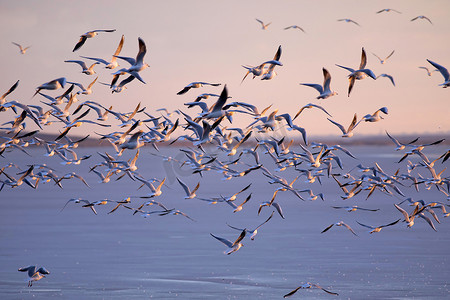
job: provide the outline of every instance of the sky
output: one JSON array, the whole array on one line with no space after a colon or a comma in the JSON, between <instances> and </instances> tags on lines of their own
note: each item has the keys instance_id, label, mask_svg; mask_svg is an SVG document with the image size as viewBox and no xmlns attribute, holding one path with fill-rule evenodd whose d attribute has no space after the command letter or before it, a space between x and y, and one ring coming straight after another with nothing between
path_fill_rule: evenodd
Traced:
<instances>
[{"instance_id":1,"label":"sky","mask_svg":"<svg viewBox=\"0 0 450 300\"><path fill-rule=\"evenodd\" d=\"M437 71L430 77L419 66L432 67L425 59L430 59L450 69L450 41L448 33L450 28L450 1L351 1L297 1L168 1L0 1L1 73L0 93L4 93L19 79L19 88L7 98L27 104L43 105L39 96L32 98L35 88L45 82L61 77L87 85L98 75L93 94L79 97L79 101L92 100L122 112L132 111L139 102L151 113L158 114L157 109L165 107L169 110L181 109L192 116L198 115L199 109L188 109L182 104L192 101L201 93L220 93L225 83L232 98L227 101L240 101L254 104L261 110L270 105L281 113L295 114L302 106L311 103L321 105L332 115L332 119L347 127L356 112L359 118L386 106L390 112L378 123L361 123L355 131L355 135L383 134L387 131L393 134L435 133L449 136L450 129L450 90L437 86L445 80ZM110 59L122 35L126 38L121 55L135 57L138 50L138 36L148 45L145 60L151 67L140 73L147 83L143 84L135 80L121 93L111 93L108 87L98 83L111 81L113 71L96 66L97 75L83 75L78 65L63 62L70 59L80 59L80 55ZM334 64L357 68L360 61L362 46L366 49L368 60L367 66L376 74L386 73L394 76L396 88L384 77L375 81L369 78L356 83L351 95L347 98L348 72ZM327 120L328 116L318 110L306 110L294 123L305 128L309 135L341 135L339 129ZM272 58L280 44L282 46L281 67L276 67L277 76L267 81L249 77L241 84L242 79L246 72L242 65L257 65ZM322 67L329 71L332 77L331 87L340 94L322 101L314 98L319 94L313 89L298 83L323 83ZM71 52L81 34L94 29L116 29L115 33L102 33L86 42L80 50ZM222 86L193 89L184 95L175 94L186 85L195 81L221 83ZM252 121L248 116L236 116L232 126L246 126ZM94 129L101 132L106 130L87 126L72 130L81 135ZM32 47L22 56L12 42ZM383 58L393 51L396 51L383 66L372 53ZM394 8L402 13L375 13L383 8ZM0 114L1 123L11 120L12 112ZM46 132L57 132L63 126L58 124L45 128ZM351 18L362 26L336 21L343 18ZM426 15L434 24L423 20L409 21L419 15ZM263 31L256 18L272 24ZM291 25L298 25L307 32L284 28ZM59 96L62 91L48 91L48 95Z\"/></svg>"}]
</instances>

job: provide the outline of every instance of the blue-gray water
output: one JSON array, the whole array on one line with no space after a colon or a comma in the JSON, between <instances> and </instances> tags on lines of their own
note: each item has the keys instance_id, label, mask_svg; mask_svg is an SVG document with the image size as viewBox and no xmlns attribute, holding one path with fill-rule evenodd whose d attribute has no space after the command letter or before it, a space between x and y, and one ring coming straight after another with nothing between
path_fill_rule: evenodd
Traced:
<instances>
[{"instance_id":1,"label":"blue-gray water","mask_svg":"<svg viewBox=\"0 0 450 300\"><path fill-rule=\"evenodd\" d=\"M435 233L422 218L411 229L401 222L372 235L355 221L373 225L387 224L403 216L392 206L404 197L390 196L377 191L366 201L366 190L350 200L340 200L342 193L334 181L326 177L319 183L308 184L302 176L293 186L298 189L311 188L315 193L324 192L325 201L303 202L288 192L279 193L276 199L282 206L286 220L275 214L269 222L261 227L254 241L245 238L243 248L231 255L224 255L225 245L211 237L210 233L233 240L240 234L226 225L253 229L270 215L272 208L264 208L258 217L257 212L260 202L269 201L277 186L270 185L259 169L242 178L223 182L221 174L210 170L204 177L164 166L161 158L151 155L156 150L145 146L138 161L139 171L147 178L167 178L162 195L156 199L168 207L181 210L197 221L192 221L182 216L152 216L144 218L122 207L108 215L114 205L96 206L98 215L94 215L90 209L71 203L60 213L68 199L80 197L92 201L104 199L120 200L129 196L142 196L151 191L126 177L106 184L99 183L96 174L88 173L89 167L102 160L95 151L105 152L110 148L77 148L78 156L89 153L94 156L77 166L62 166L58 157L45 158L41 149L29 150L33 157L17 152L6 154L0 166L13 161L23 167L28 163L44 162L56 168L59 175L74 171L86 178L91 188L85 186L77 179L62 180L63 190L51 183L40 184L36 191L25 185L12 189L6 186L0 193L0 299L54 298L59 299L208 299L278 299L302 283L316 283L329 290L340 294L336 297L315 289L298 291L292 298L325 299L445 299L449 297L450 270L449 265L450 228L448 220L438 212L441 221ZM396 164L402 154L394 151L392 146L368 147L348 147L360 160L344 158L344 172L360 163L370 166L376 161L390 175L399 167L406 172L405 164ZM251 182L251 188L237 198L236 203L241 203L250 192L254 195L241 212L233 213L232 207L224 203L211 204L195 199L186 200L179 184L175 180L174 173L191 187L201 182L197 195L204 198L231 195ZM28 289L24 274L16 269L31 264L44 266L52 273ZM400 187L406 196L427 201L447 201L444 195L435 189L427 190L421 185L419 194L412 188ZM377 212L356 211L351 213L331 208L332 205L356 205L369 208L380 208ZM327 225L343 220L359 234L355 236L344 228L335 226L325 233L320 233ZM182 158L176 148L160 149L166 155ZM433 157L445 151L445 147L437 147L426 153ZM278 174L291 180L298 174L290 170ZM130 206L137 207L146 200L133 198ZM274 170L270 160L263 160L270 170ZM128 159L135 154L131 152L123 155ZM422 175L428 176L426 169L421 169ZM444 168L439 161L435 168ZM155 210L154 206L145 209Z\"/></svg>"}]
</instances>

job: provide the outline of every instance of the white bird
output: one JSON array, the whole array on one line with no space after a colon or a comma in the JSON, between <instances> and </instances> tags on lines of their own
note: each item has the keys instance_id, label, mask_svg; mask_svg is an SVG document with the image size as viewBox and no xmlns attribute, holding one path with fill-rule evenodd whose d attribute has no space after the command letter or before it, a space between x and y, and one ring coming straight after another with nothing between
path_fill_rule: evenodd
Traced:
<instances>
[{"instance_id":1,"label":"white bird","mask_svg":"<svg viewBox=\"0 0 450 300\"><path fill-rule=\"evenodd\" d=\"M264 222L259 225L253 230L243 229L231 226L232 225L226 224L231 228L240 231L246 230L245 231L250 234L251 234L250 240L254 240L255 236L257 235L258 231L259 228L266 223L273 217L274 211L273 211L269 217Z\"/></svg>"},{"instance_id":2,"label":"white bird","mask_svg":"<svg viewBox=\"0 0 450 300\"><path fill-rule=\"evenodd\" d=\"M30 266L24 267L18 269L18 271L23 272L27 272L28 276L28 287L31 287L33 282L36 281L37 281L45 277L45 275L47 275L51 273L43 267L37 269L37 267L33 265Z\"/></svg>"},{"instance_id":3,"label":"white bird","mask_svg":"<svg viewBox=\"0 0 450 300\"><path fill-rule=\"evenodd\" d=\"M214 83L200 82L193 82L185 86L182 90L177 93L177 95L181 95L186 93L187 92L192 88L199 88L205 85L215 86L219 86L222 84L218 83Z\"/></svg>"},{"instance_id":4,"label":"white bird","mask_svg":"<svg viewBox=\"0 0 450 300\"><path fill-rule=\"evenodd\" d=\"M43 84L42 84L36 88L36 91L33 97L42 90L55 90L60 88L64 88L64 87L66 83L66 79L65 77L61 77L61 78L56 79Z\"/></svg>"},{"instance_id":5,"label":"white bird","mask_svg":"<svg viewBox=\"0 0 450 300\"><path fill-rule=\"evenodd\" d=\"M313 107L317 108L321 110L331 117L332 117L323 107L312 103L310 103L301 107L299 111L296 114L292 120L293 121L301 114L303 110L309 108L313 108Z\"/></svg>"},{"instance_id":6,"label":"white bird","mask_svg":"<svg viewBox=\"0 0 450 300\"><path fill-rule=\"evenodd\" d=\"M353 131L355 128L359 123L358 121L357 123L357 114L355 113L352 121L347 129L346 129L340 124L328 118L327 119L332 123L338 127L342 132L343 133L342 137L351 137L354 135Z\"/></svg>"},{"instance_id":7,"label":"white bird","mask_svg":"<svg viewBox=\"0 0 450 300\"><path fill-rule=\"evenodd\" d=\"M283 66L283 65L280 61L282 50L281 45L280 45L277 50L276 54L274 56L273 60L268 62L268 66L266 70L263 70L263 72L261 80L269 80L273 78L276 74L275 70L273 69L277 66Z\"/></svg>"},{"instance_id":8,"label":"white bird","mask_svg":"<svg viewBox=\"0 0 450 300\"><path fill-rule=\"evenodd\" d=\"M30 46L23 48L20 44L13 42L11 43L15 45L20 48L19 49L19 50L21 54L25 54L26 52L31 46Z\"/></svg>"},{"instance_id":9,"label":"white bird","mask_svg":"<svg viewBox=\"0 0 450 300\"><path fill-rule=\"evenodd\" d=\"M94 68L95 65L99 64L99 62L96 62L92 64L92 65L88 67L84 61L76 60L67 60L63 62L70 63L75 63L81 66L82 68L82 73L86 74L87 75L92 75L96 73L93 68Z\"/></svg>"},{"instance_id":10,"label":"white bird","mask_svg":"<svg viewBox=\"0 0 450 300\"><path fill-rule=\"evenodd\" d=\"M419 206L415 206L415 207L414 211L410 214L396 204L393 205L403 214L404 218L404 219L407 223L407 227L409 228L413 226L414 224L414 222L415 216L422 212L425 208L426 207L421 207L423 208L419 209Z\"/></svg>"},{"instance_id":11,"label":"white bird","mask_svg":"<svg viewBox=\"0 0 450 300\"><path fill-rule=\"evenodd\" d=\"M376 81L376 77L372 70L368 69L365 68L367 63L367 56L363 46L362 50L361 59L361 60L358 71L351 68L336 64L338 66L347 70L352 73L348 74L349 81L348 96L349 96L353 88L355 81L356 80L360 80L364 79L369 76L370 77Z\"/></svg>"},{"instance_id":12,"label":"white bird","mask_svg":"<svg viewBox=\"0 0 450 300\"><path fill-rule=\"evenodd\" d=\"M149 67L151 67L146 63L144 63L144 57L146 54L147 50L146 45L143 39L139 37L138 40L139 49L138 53L135 58L130 57L116 56L115 57L122 59L126 61L131 65L128 69L124 68L121 69L114 73L112 74L115 75L120 74L124 72L128 73L133 76L140 81L145 84L145 81L140 77L139 72Z\"/></svg>"},{"instance_id":13,"label":"white bird","mask_svg":"<svg viewBox=\"0 0 450 300\"><path fill-rule=\"evenodd\" d=\"M101 58L97 58L81 56L83 58L92 60L96 61L105 65L105 68L109 69L113 69L117 67L119 65L117 61L117 57L120 53L122 49L124 42L124 35L122 35L122 37L116 50L112 56L111 61L109 62Z\"/></svg>"},{"instance_id":14,"label":"white bird","mask_svg":"<svg viewBox=\"0 0 450 300\"><path fill-rule=\"evenodd\" d=\"M271 23L272 22L270 22L266 24L262 21L258 19L255 20L261 24L261 26L262 30L266 30Z\"/></svg>"},{"instance_id":15,"label":"white bird","mask_svg":"<svg viewBox=\"0 0 450 300\"><path fill-rule=\"evenodd\" d=\"M346 18L344 19L339 19L336 21L344 21L344 22L356 24L358 26L360 26L360 24L359 24L355 21L351 19Z\"/></svg>"},{"instance_id":16,"label":"white bird","mask_svg":"<svg viewBox=\"0 0 450 300\"><path fill-rule=\"evenodd\" d=\"M297 25L290 25L292 26L285 27L284 30L291 29L296 29L300 30L305 33L306 33L304 30L304 29Z\"/></svg>"},{"instance_id":17,"label":"white bird","mask_svg":"<svg viewBox=\"0 0 450 300\"><path fill-rule=\"evenodd\" d=\"M357 210L370 211L374 211L372 212L379 211L379 209L371 209L363 208L356 206L332 206L332 208L339 209L344 209L348 212L352 212Z\"/></svg>"},{"instance_id":18,"label":"white bird","mask_svg":"<svg viewBox=\"0 0 450 300\"><path fill-rule=\"evenodd\" d=\"M378 75L376 78L377 79L380 77L384 77L389 79L395 88L395 84L394 79L391 75L383 73L383 74Z\"/></svg>"},{"instance_id":19,"label":"white bird","mask_svg":"<svg viewBox=\"0 0 450 300\"><path fill-rule=\"evenodd\" d=\"M376 12L378 14L384 12L391 12L391 11L395 12L399 14L401 14L401 12L397 10L389 8L385 8L387 9L383 9Z\"/></svg>"},{"instance_id":20,"label":"white bird","mask_svg":"<svg viewBox=\"0 0 450 300\"><path fill-rule=\"evenodd\" d=\"M98 78L98 75L88 86L86 89L81 83L73 82L67 82L67 83L76 85L77 86L82 90L80 91L78 91L77 94L89 95L92 94L92 86L94 85Z\"/></svg>"},{"instance_id":21,"label":"white bird","mask_svg":"<svg viewBox=\"0 0 450 300\"><path fill-rule=\"evenodd\" d=\"M315 288L320 289L329 294L334 295L339 295L338 293L332 292L327 290L316 284L313 284L308 282L308 283L302 285L296 288L287 294L282 297L285 298L286 298L291 296L301 289L308 289Z\"/></svg>"},{"instance_id":22,"label":"white bird","mask_svg":"<svg viewBox=\"0 0 450 300\"><path fill-rule=\"evenodd\" d=\"M382 228L390 226L397 224L400 220L401 219L399 219L395 221L385 225L376 226L376 227L368 225L363 224L357 221L356 222L360 225L367 228L372 229L368 232L371 234L374 233L379 232L383 229Z\"/></svg>"},{"instance_id":23,"label":"white bird","mask_svg":"<svg viewBox=\"0 0 450 300\"><path fill-rule=\"evenodd\" d=\"M415 17L409 21L414 21L419 19L423 19L428 21L429 22L431 23L429 24L433 24L429 18L423 15L422 15Z\"/></svg>"},{"instance_id":24,"label":"white bird","mask_svg":"<svg viewBox=\"0 0 450 300\"><path fill-rule=\"evenodd\" d=\"M346 227L349 231L351 231L356 237L357 235L350 226L343 222L343 221L339 221L341 222L334 223L325 228L321 233L323 233L327 231L332 227L336 225L337 226L342 226Z\"/></svg>"},{"instance_id":25,"label":"white bird","mask_svg":"<svg viewBox=\"0 0 450 300\"><path fill-rule=\"evenodd\" d=\"M330 73L324 68L323 69L323 73L324 79L323 86L322 86L318 84L300 83L300 85L303 85L311 87L317 90L320 95L316 98L319 99L326 99L332 96L334 96L338 94L337 92L333 91L331 91L330 87L331 77Z\"/></svg>"},{"instance_id":26,"label":"white bird","mask_svg":"<svg viewBox=\"0 0 450 300\"><path fill-rule=\"evenodd\" d=\"M99 32L114 32L117 30L113 29L111 30L97 30L89 31L81 35L79 40L77 44L75 46L73 50L73 52L74 52L82 47L88 38L92 38L98 35Z\"/></svg>"},{"instance_id":27,"label":"white bird","mask_svg":"<svg viewBox=\"0 0 450 300\"><path fill-rule=\"evenodd\" d=\"M225 254L229 255L239 250L243 245L241 242L244 237L245 237L246 233L246 229L243 229L240 235L233 243L227 239L216 236L211 233L209 234L227 246L229 249L224 252Z\"/></svg>"},{"instance_id":28,"label":"white bird","mask_svg":"<svg viewBox=\"0 0 450 300\"><path fill-rule=\"evenodd\" d=\"M373 55L379 59L381 64L385 64L387 60L388 59L394 54L395 50L393 50L387 57L383 59L379 57L379 56L372 52Z\"/></svg>"},{"instance_id":29,"label":"white bird","mask_svg":"<svg viewBox=\"0 0 450 300\"><path fill-rule=\"evenodd\" d=\"M379 109L372 114L368 114L363 117L362 119L366 122L376 122L384 118L379 114L382 112L385 114L388 114L388 110L387 107L383 107Z\"/></svg>"},{"instance_id":30,"label":"white bird","mask_svg":"<svg viewBox=\"0 0 450 300\"><path fill-rule=\"evenodd\" d=\"M444 67L428 59L426 60L432 65L441 73L444 78L444 83L443 83L438 86L443 86L443 88L446 88L450 86L450 76L448 70Z\"/></svg>"},{"instance_id":31,"label":"white bird","mask_svg":"<svg viewBox=\"0 0 450 300\"><path fill-rule=\"evenodd\" d=\"M437 69L435 69L431 71L426 67L422 66L420 66L417 68L423 69L427 71L427 75L430 76L432 76L432 72L440 71Z\"/></svg>"},{"instance_id":32,"label":"white bird","mask_svg":"<svg viewBox=\"0 0 450 300\"><path fill-rule=\"evenodd\" d=\"M188 186L177 177L176 176L177 181L178 181L185 191L186 195L187 196L183 198L186 199L192 199L196 197L196 195L195 193L198 189L200 185L200 183L199 181L195 188L191 191Z\"/></svg>"}]
</instances>

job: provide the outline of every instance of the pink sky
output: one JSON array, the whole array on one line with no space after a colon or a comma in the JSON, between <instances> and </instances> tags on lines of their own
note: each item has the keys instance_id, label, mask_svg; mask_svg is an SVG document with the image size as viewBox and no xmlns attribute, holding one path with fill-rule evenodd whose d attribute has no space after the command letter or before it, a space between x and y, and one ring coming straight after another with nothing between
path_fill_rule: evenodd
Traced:
<instances>
[{"instance_id":1,"label":"pink sky","mask_svg":"<svg viewBox=\"0 0 450 300\"><path fill-rule=\"evenodd\" d=\"M123 34L126 40L121 55L134 57L138 50L137 37L143 37L148 49L145 61L152 66L141 73L147 85L134 81L121 94L112 94L107 87L96 83L93 94L78 99L96 101L122 112L131 111L140 102L147 107L147 112L156 114L156 109L164 107L170 110L180 109L195 116L200 110L184 108L183 103L192 101L201 93L220 93L222 87L205 87L193 90L181 96L175 94L193 80L227 84L231 100L252 103L262 109L271 104L282 113L295 114L301 106L311 102L325 107L335 120L347 127L356 112L360 118L384 106L388 107L389 113L382 122L359 124L355 134L382 134L386 130L393 134L410 133L435 133L448 135L450 127L450 90L438 86L444 79L438 72L429 77L418 66L432 67L426 62L428 58L450 69L450 42L448 33L450 28L450 1L325 1L64 1L39 1L1 2L0 7L1 63L2 69L0 93L4 92L19 79L19 88L7 99L29 104L41 104L42 97L31 98L37 86L58 77L62 77L88 85L95 77L82 74L79 66L63 62L69 59L80 59L79 55L109 59ZM395 78L396 88L385 77L375 81L369 78L356 83L351 96L347 97L347 72L334 64L356 68L359 64L362 46L367 50L369 68L376 74L387 73ZM339 129L328 121L325 114L317 110L307 110L294 123L306 129L309 135L340 135ZM276 68L278 76L269 81L248 78L240 85L245 72L241 65L256 65L273 57L279 44L283 49L281 60L284 65ZM324 100L316 100L317 91L298 83L323 83L322 67L326 67L332 76L331 87L340 94ZM71 52L81 34L93 29L117 29L115 33L102 33L90 40L77 52ZM110 83L112 71L96 65L99 81ZM372 52L386 57L394 49L394 55L382 66ZM22 56L12 42L33 46ZM237 116L235 125L245 126L250 123L250 118ZM267 30L262 30L255 18L272 23ZM88 126L75 129L71 134L81 134L94 129ZM433 25L424 20L409 21L419 15L424 15L432 19ZM375 13L383 8L393 8L403 13ZM286 30L282 29L293 24L303 27L307 34L294 29ZM2 123L11 120L12 112L0 114ZM362 26L336 21L343 18L351 18ZM57 124L45 129L49 132L57 132L63 125ZM103 129L93 128L100 132L115 131L119 128ZM61 91L49 91L49 95L58 96Z\"/></svg>"}]
</instances>

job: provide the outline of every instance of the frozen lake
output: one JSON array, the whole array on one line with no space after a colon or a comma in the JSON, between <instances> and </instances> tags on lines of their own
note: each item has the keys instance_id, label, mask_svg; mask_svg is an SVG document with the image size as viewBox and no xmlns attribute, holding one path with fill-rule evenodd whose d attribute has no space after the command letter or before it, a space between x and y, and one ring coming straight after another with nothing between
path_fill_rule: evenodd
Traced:
<instances>
[{"instance_id":1,"label":"frozen lake","mask_svg":"<svg viewBox=\"0 0 450 300\"><path fill-rule=\"evenodd\" d=\"M340 200L342 192L332 178L322 178L322 185L305 183L303 175L293 186L297 189L311 188L315 193L323 192L325 200L303 202L288 192L279 193L275 200L282 205L285 220L276 213L261 229L253 242L246 236L243 248L230 255L224 255L225 245L211 237L210 233L235 241L239 233L226 225L252 229L267 219L273 209L265 207L257 216L259 203L270 200L277 186L268 184L268 180L259 169L245 177L222 181L222 175L210 170L202 177L163 163L161 158L149 153L157 153L152 147L144 147L138 160L139 172L146 178L167 178L162 196L155 198L169 208L176 208L193 218L195 222L179 215L141 217L122 207L112 214L107 214L114 205L96 206L98 216L79 204L70 203L60 212L67 200L80 197L92 201L104 199L121 200L130 196L143 196L151 191L145 186L138 190L140 183L127 177L107 183L99 183L99 177L89 172L89 167L103 160L96 152L112 151L110 148L78 148L77 155L92 154L90 159L77 166L62 166L58 157L44 158L42 149L31 149L32 158L16 151L5 155L1 166L13 161L23 168L30 163L46 163L54 167L59 175L74 171L84 177L91 187L87 187L77 179L62 180L63 190L52 183L41 184L36 191L25 185L13 189L6 186L0 193L0 299L54 298L59 299L277 299L303 283L316 283L331 291L339 293L337 297L316 289L300 290L290 298L326 299L448 299L450 287L450 222L438 211L441 224L435 222L437 233L421 218L411 229L401 222L372 235L355 221L372 225L388 224L403 216L392 206L405 198L398 196L390 196L377 191L366 201L366 190L350 200ZM406 172L405 164L396 164L402 154L394 151L392 146L362 147L348 147L359 160L354 160L342 154L345 173L359 163L371 167L375 161L391 175L400 167ZM192 188L200 181L197 196L206 198L231 195L252 182L251 187L237 198L236 203L241 203L250 192L253 196L241 212L233 213L233 208L225 203L211 204L195 199L185 200L183 191L173 175L178 176ZM28 289L24 273L18 272L17 268L33 264L44 266L52 273ZM447 202L444 195L435 189L427 190L421 184L419 194L414 188L400 187L408 198ZM348 212L332 208L333 205L352 205L381 209L377 212L363 211ZM334 227L321 235L323 228L341 220L350 225L359 236L354 235L343 227ZM184 159L177 148L161 148L161 153ZM447 147L441 145L426 153L431 157L444 153ZM291 169L277 174L291 180L299 174ZM136 208L146 200L134 198L129 205ZM274 164L267 160L263 164L272 171ZM122 157L128 159L136 153L131 151ZM440 170L445 167L439 162L434 166ZM424 168L420 174L428 176ZM153 205L146 210L156 210Z\"/></svg>"}]
</instances>

